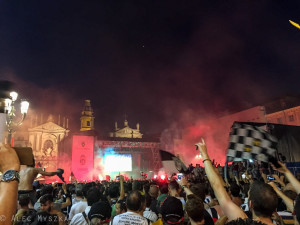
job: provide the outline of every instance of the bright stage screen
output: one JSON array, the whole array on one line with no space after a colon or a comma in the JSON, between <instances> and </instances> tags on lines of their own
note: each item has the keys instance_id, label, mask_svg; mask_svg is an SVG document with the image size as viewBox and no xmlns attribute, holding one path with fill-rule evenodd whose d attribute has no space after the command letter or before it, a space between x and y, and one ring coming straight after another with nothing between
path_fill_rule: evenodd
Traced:
<instances>
[{"instance_id":1,"label":"bright stage screen","mask_svg":"<svg viewBox=\"0 0 300 225\"><path fill-rule=\"evenodd\" d=\"M109 172L118 171L132 171L132 156L129 154L105 154L104 157L104 166L106 171L111 171Z\"/></svg>"}]
</instances>

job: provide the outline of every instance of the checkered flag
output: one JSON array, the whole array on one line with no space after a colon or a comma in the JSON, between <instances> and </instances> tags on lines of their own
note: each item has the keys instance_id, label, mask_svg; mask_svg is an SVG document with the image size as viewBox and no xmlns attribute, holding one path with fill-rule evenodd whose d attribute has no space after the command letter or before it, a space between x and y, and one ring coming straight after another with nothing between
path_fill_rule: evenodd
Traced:
<instances>
[{"instance_id":1,"label":"checkered flag","mask_svg":"<svg viewBox=\"0 0 300 225\"><path fill-rule=\"evenodd\" d=\"M227 153L227 161L241 161L241 159L248 159L259 160L264 162L268 162L270 158L274 157L276 152L277 144L277 139L273 136L262 129L258 127L246 124L243 124L235 122L232 127L232 130L230 134L230 138L229 145Z\"/></svg>"}]
</instances>

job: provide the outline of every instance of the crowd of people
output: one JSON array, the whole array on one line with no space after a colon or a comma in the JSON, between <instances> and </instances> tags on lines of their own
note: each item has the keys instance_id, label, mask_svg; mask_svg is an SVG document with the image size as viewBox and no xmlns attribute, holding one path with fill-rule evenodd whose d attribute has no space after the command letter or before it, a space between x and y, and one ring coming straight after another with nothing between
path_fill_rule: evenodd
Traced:
<instances>
[{"instance_id":1,"label":"crowd of people","mask_svg":"<svg viewBox=\"0 0 300 225\"><path fill-rule=\"evenodd\" d=\"M204 140L197 144L205 166L189 167L189 173L181 178L173 176L166 180L154 179L132 180L125 181L121 174L119 181L109 181L82 183L77 182L68 184L64 183L42 184L34 180L39 173L45 176L55 176L60 171L46 172L39 168L28 167L20 171L20 165L16 152L10 146L0 144L0 170L3 174L0 184L0 224L9 224L20 225L25 224L48 225L52 224L89 225L108 224L115 225L119 224L152 225L173 224L179 225L188 224L194 225L251 224L265 224L270 225L299 224L300 218L300 183L298 178L291 173L283 163L279 162L280 167L276 168L274 165L257 162L250 163L240 162L232 163L225 172L222 166L216 164L208 154ZM7 171L19 171L21 176L18 178Z\"/></svg>"}]
</instances>

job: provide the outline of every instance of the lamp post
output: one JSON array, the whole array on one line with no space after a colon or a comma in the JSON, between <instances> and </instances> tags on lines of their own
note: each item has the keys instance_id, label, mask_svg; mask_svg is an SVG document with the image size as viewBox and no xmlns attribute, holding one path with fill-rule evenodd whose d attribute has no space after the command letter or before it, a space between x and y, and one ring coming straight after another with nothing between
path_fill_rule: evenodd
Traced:
<instances>
[{"instance_id":1,"label":"lamp post","mask_svg":"<svg viewBox=\"0 0 300 225\"><path fill-rule=\"evenodd\" d=\"M29 107L29 102L25 100L21 100L21 112L22 116L20 120L16 122L14 121L14 117L16 117L16 112L15 103L17 99L18 95L16 92L11 92L10 94L10 98L5 99L5 113L7 114L6 123L8 131L8 139L7 143L11 145L11 143L13 128L18 126L21 125L25 118Z\"/></svg>"}]
</instances>

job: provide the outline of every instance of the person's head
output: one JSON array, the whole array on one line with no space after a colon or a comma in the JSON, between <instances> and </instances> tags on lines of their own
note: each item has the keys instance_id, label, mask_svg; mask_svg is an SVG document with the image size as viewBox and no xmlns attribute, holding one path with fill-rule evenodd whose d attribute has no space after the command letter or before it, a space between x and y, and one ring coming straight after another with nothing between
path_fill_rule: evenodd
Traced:
<instances>
[{"instance_id":1,"label":"person's head","mask_svg":"<svg viewBox=\"0 0 300 225\"><path fill-rule=\"evenodd\" d=\"M197 196L193 194L187 196L187 201L185 207L185 209L189 218L191 221L191 223L197 223L204 224L204 205L202 199Z\"/></svg>"},{"instance_id":2,"label":"person's head","mask_svg":"<svg viewBox=\"0 0 300 225\"><path fill-rule=\"evenodd\" d=\"M240 188L234 181L230 186L230 192L233 197L240 197Z\"/></svg>"},{"instance_id":3,"label":"person's head","mask_svg":"<svg viewBox=\"0 0 300 225\"><path fill-rule=\"evenodd\" d=\"M76 190L76 197L84 199L82 198L84 198L82 190Z\"/></svg>"},{"instance_id":4,"label":"person's head","mask_svg":"<svg viewBox=\"0 0 300 225\"><path fill-rule=\"evenodd\" d=\"M132 185L132 189L133 191L137 190L142 191L142 185L140 181L136 180L135 179Z\"/></svg>"},{"instance_id":5,"label":"person's head","mask_svg":"<svg viewBox=\"0 0 300 225\"><path fill-rule=\"evenodd\" d=\"M263 182L256 181L251 184L249 192L249 206L254 212L256 216L261 217L266 217L271 218L272 214L276 209L278 204L278 198L276 193L273 188L269 185Z\"/></svg>"},{"instance_id":6,"label":"person's head","mask_svg":"<svg viewBox=\"0 0 300 225\"><path fill-rule=\"evenodd\" d=\"M160 193L163 194L168 194L168 184L167 183L163 183L160 187Z\"/></svg>"},{"instance_id":7,"label":"person's head","mask_svg":"<svg viewBox=\"0 0 300 225\"><path fill-rule=\"evenodd\" d=\"M53 185L46 185L43 187L42 188L40 192L41 196L48 194L52 194L51 195L53 194L53 190L54 190L52 186Z\"/></svg>"},{"instance_id":8,"label":"person's head","mask_svg":"<svg viewBox=\"0 0 300 225\"><path fill-rule=\"evenodd\" d=\"M92 188L88 191L87 196L87 200L88 206L92 206L92 205L100 200L101 196L101 195L100 191L96 188Z\"/></svg>"},{"instance_id":9,"label":"person's head","mask_svg":"<svg viewBox=\"0 0 300 225\"><path fill-rule=\"evenodd\" d=\"M150 185L149 194L151 197L156 199L158 197L159 189L157 185L152 185L154 184Z\"/></svg>"},{"instance_id":10,"label":"person's head","mask_svg":"<svg viewBox=\"0 0 300 225\"><path fill-rule=\"evenodd\" d=\"M140 210L142 207L143 201L142 196L140 192L141 191L136 190L131 192L130 192L128 196L127 197L126 201L127 209L135 212L141 211Z\"/></svg>"},{"instance_id":11,"label":"person's head","mask_svg":"<svg viewBox=\"0 0 300 225\"><path fill-rule=\"evenodd\" d=\"M110 203L100 201L93 204L88 214L88 217L91 222L91 225L102 224L108 224L110 220L111 216L112 207L108 204Z\"/></svg>"},{"instance_id":12,"label":"person's head","mask_svg":"<svg viewBox=\"0 0 300 225\"><path fill-rule=\"evenodd\" d=\"M65 193L63 189L61 188L59 188L57 196L58 200L59 199L63 198L63 196Z\"/></svg>"},{"instance_id":13,"label":"person's head","mask_svg":"<svg viewBox=\"0 0 300 225\"><path fill-rule=\"evenodd\" d=\"M44 195L40 198L41 210L46 212L49 213L50 213L51 209L52 211L53 203L53 196L51 194L48 194Z\"/></svg>"},{"instance_id":14,"label":"person's head","mask_svg":"<svg viewBox=\"0 0 300 225\"><path fill-rule=\"evenodd\" d=\"M127 211L126 202L122 200L120 201L118 201L115 205L116 215L118 215L126 212Z\"/></svg>"},{"instance_id":15,"label":"person's head","mask_svg":"<svg viewBox=\"0 0 300 225\"><path fill-rule=\"evenodd\" d=\"M171 181L168 186L169 190L172 191L178 191L179 189L180 188L178 183L174 180L175 181Z\"/></svg>"},{"instance_id":16,"label":"person's head","mask_svg":"<svg viewBox=\"0 0 300 225\"><path fill-rule=\"evenodd\" d=\"M205 192L206 188L205 185L200 183L196 183L198 184L193 184L190 188L191 191L203 201L205 200L206 194L206 190Z\"/></svg>"},{"instance_id":17,"label":"person's head","mask_svg":"<svg viewBox=\"0 0 300 225\"><path fill-rule=\"evenodd\" d=\"M180 200L175 197L171 196L167 196L162 202L160 207L163 221L164 224L179 224L183 223L184 215L184 213L182 203Z\"/></svg>"},{"instance_id":18,"label":"person's head","mask_svg":"<svg viewBox=\"0 0 300 225\"><path fill-rule=\"evenodd\" d=\"M120 191L119 192L119 187L116 185L111 185L108 190L108 194L110 198L118 198Z\"/></svg>"},{"instance_id":19,"label":"person's head","mask_svg":"<svg viewBox=\"0 0 300 225\"><path fill-rule=\"evenodd\" d=\"M26 194L23 194L19 196L19 205L23 208L24 207L28 207L28 205L30 201L30 197Z\"/></svg>"}]
</instances>

